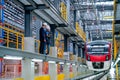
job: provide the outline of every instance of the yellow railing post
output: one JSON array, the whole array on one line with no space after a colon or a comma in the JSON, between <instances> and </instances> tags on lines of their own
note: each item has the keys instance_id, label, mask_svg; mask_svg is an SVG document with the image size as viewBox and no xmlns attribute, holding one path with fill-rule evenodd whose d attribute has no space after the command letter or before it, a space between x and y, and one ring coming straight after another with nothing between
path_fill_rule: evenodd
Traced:
<instances>
[{"instance_id":1,"label":"yellow railing post","mask_svg":"<svg viewBox=\"0 0 120 80\"><path fill-rule=\"evenodd\" d=\"M19 42L18 41L18 32L16 35L16 40L17 38L16 43L16 49L18 49Z\"/></svg>"},{"instance_id":2,"label":"yellow railing post","mask_svg":"<svg viewBox=\"0 0 120 80\"><path fill-rule=\"evenodd\" d=\"M40 46L40 40L38 43L38 53L41 53L39 52Z\"/></svg>"},{"instance_id":3,"label":"yellow railing post","mask_svg":"<svg viewBox=\"0 0 120 80\"><path fill-rule=\"evenodd\" d=\"M7 44L7 47L9 47L9 31L7 31L7 42L6 40Z\"/></svg>"},{"instance_id":4,"label":"yellow railing post","mask_svg":"<svg viewBox=\"0 0 120 80\"><path fill-rule=\"evenodd\" d=\"M22 36L22 50L24 50L24 35L20 35Z\"/></svg>"},{"instance_id":5,"label":"yellow railing post","mask_svg":"<svg viewBox=\"0 0 120 80\"><path fill-rule=\"evenodd\" d=\"M117 43L115 37L114 38L114 61L116 59L117 51Z\"/></svg>"}]
</instances>

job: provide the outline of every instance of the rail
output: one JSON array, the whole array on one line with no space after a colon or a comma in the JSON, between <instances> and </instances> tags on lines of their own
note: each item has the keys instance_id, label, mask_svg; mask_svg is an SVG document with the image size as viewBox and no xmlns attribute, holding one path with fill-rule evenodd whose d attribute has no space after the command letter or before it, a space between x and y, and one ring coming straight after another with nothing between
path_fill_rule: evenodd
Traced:
<instances>
[{"instance_id":1,"label":"rail","mask_svg":"<svg viewBox=\"0 0 120 80\"><path fill-rule=\"evenodd\" d=\"M0 45L8 47L17 48L15 49L20 49L24 50L24 34L20 33L10 29L0 26Z\"/></svg>"},{"instance_id":2,"label":"rail","mask_svg":"<svg viewBox=\"0 0 120 80\"><path fill-rule=\"evenodd\" d=\"M87 78L92 77L92 80L99 80L101 76L101 77L106 74L104 72L95 72L95 73L85 74L85 75L81 75L81 76L76 77L69 80L83 80ZM92 76L93 76L93 77ZM99 78L99 79L98 78Z\"/></svg>"},{"instance_id":3,"label":"rail","mask_svg":"<svg viewBox=\"0 0 120 80\"><path fill-rule=\"evenodd\" d=\"M109 71L105 72L99 76L97 76L92 80L99 80L103 78L107 73L108 75L108 72Z\"/></svg>"}]
</instances>

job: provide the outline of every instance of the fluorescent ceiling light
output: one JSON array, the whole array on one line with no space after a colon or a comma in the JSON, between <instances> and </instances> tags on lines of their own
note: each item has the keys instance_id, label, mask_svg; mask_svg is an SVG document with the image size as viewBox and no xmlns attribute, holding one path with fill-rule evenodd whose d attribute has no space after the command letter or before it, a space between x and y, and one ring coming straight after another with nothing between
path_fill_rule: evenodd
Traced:
<instances>
[{"instance_id":1,"label":"fluorescent ceiling light","mask_svg":"<svg viewBox=\"0 0 120 80\"><path fill-rule=\"evenodd\" d=\"M97 2L93 4L94 3L85 2L84 1L82 5L113 5L114 3L114 1L108 1L106 2ZM76 2L76 4L77 4L77 3Z\"/></svg>"},{"instance_id":2,"label":"fluorescent ceiling light","mask_svg":"<svg viewBox=\"0 0 120 80\"><path fill-rule=\"evenodd\" d=\"M48 63L55 63L55 61L48 61Z\"/></svg>"},{"instance_id":3,"label":"fluorescent ceiling light","mask_svg":"<svg viewBox=\"0 0 120 80\"><path fill-rule=\"evenodd\" d=\"M39 59L32 59L33 62L43 62L43 60Z\"/></svg>"},{"instance_id":4,"label":"fluorescent ceiling light","mask_svg":"<svg viewBox=\"0 0 120 80\"><path fill-rule=\"evenodd\" d=\"M70 65L70 63L65 63L68 65Z\"/></svg>"},{"instance_id":5,"label":"fluorescent ceiling light","mask_svg":"<svg viewBox=\"0 0 120 80\"><path fill-rule=\"evenodd\" d=\"M64 62L59 62L59 64L64 64Z\"/></svg>"},{"instance_id":6,"label":"fluorescent ceiling light","mask_svg":"<svg viewBox=\"0 0 120 80\"><path fill-rule=\"evenodd\" d=\"M12 56L5 56L2 58L6 59L15 60L22 60L22 57Z\"/></svg>"},{"instance_id":7,"label":"fluorescent ceiling light","mask_svg":"<svg viewBox=\"0 0 120 80\"><path fill-rule=\"evenodd\" d=\"M75 67L75 64L71 64L74 65Z\"/></svg>"},{"instance_id":8,"label":"fluorescent ceiling light","mask_svg":"<svg viewBox=\"0 0 120 80\"><path fill-rule=\"evenodd\" d=\"M105 2L97 2L96 5L113 5L115 3L112 1L109 1Z\"/></svg>"}]
</instances>

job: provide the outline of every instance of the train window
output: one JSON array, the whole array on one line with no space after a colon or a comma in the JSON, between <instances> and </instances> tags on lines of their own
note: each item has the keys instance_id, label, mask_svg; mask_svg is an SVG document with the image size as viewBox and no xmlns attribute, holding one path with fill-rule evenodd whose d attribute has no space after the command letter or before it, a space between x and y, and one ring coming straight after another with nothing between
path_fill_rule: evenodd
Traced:
<instances>
[{"instance_id":1,"label":"train window","mask_svg":"<svg viewBox=\"0 0 120 80\"><path fill-rule=\"evenodd\" d=\"M108 47L105 47L104 50L104 52L108 52L109 48L108 50Z\"/></svg>"},{"instance_id":2,"label":"train window","mask_svg":"<svg viewBox=\"0 0 120 80\"><path fill-rule=\"evenodd\" d=\"M104 48L92 48L92 52L103 52L104 50Z\"/></svg>"},{"instance_id":3,"label":"train window","mask_svg":"<svg viewBox=\"0 0 120 80\"><path fill-rule=\"evenodd\" d=\"M91 47L87 48L87 52L91 53L98 52L108 52L109 48L108 50L108 47L104 47L100 48L99 47L93 48L89 48Z\"/></svg>"}]
</instances>

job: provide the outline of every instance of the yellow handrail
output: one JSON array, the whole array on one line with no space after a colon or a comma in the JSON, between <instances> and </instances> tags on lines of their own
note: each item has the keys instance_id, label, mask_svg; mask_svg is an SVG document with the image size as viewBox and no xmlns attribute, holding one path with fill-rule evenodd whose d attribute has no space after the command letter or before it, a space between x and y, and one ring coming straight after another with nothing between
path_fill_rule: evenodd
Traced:
<instances>
[{"instance_id":1,"label":"yellow handrail","mask_svg":"<svg viewBox=\"0 0 120 80\"><path fill-rule=\"evenodd\" d=\"M10 47L10 43L14 43L15 44L15 48L18 49L19 49L19 45L22 47L20 49L24 50L24 34L23 34L19 32L17 32L8 28L7 28L0 26L0 28L4 30L4 38L2 40L6 42L6 47ZM14 35L14 37L12 36L10 35ZM19 39L20 39L20 40L19 41Z\"/></svg>"}]
</instances>

